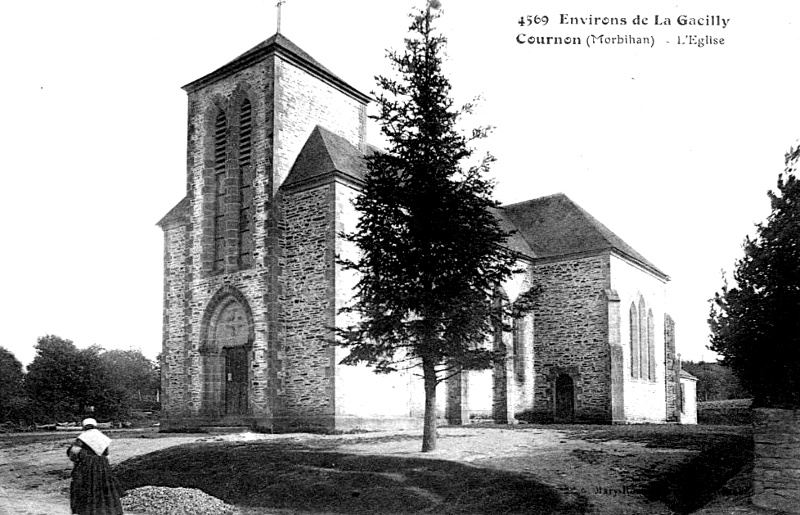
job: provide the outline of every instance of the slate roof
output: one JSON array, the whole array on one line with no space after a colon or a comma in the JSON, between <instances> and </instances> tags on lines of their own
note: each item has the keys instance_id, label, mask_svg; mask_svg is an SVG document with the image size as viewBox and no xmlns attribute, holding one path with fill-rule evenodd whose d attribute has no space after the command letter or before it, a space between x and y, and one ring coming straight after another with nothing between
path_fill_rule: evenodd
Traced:
<instances>
[{"instance_id":1,"label":"slate roof","mask_svg":"<svg viewBox=\"0 0 800 515\"><path fill-rule=\"evenodd\" d=\"M189 198L187 195L173 207L156 225L157 225L163 228L168 224L172 222L183 222L188 221L189 202Z\"/></svg>"},{"instance_id":2,"label":"slate roof","mask_svg":"<svg viewBox=\"0 0 800 515\"><path fill-rule=\"evenodd\" d=\"M184 86L184 90L191 92L225 77L254 64L271 54L278 54L321 79L333 85L342 91L365 103L370 102L371 98L348 84L329 70L291 41L280 33L276 34L245 52L226 64L214 71Z\"/></svg>"},{"instance_id":3,"label":"slate roof","mask_svg":"<svg viewBox=\"0 0 800 515\"><path fill-rule=\"evenodd\" d=\"M680 373L680 377L683 378L696 381L700 381L698 380L700 379L690 373L682 369L681 369Z\"/></svg>"},{"instance_id":4,"label":"slate roof","mask_svg":"<svg viewBox=\"0 0 800 515\"><path fill-rule=\"evenodd\" d=\"M533 259L559 258L603 251L614 250L668 281L669 277L600 222L563 194L559 193L491 210L503 230L512 234L507 241L509 249ZM320 126L316 126L306 141L281 188L285 190L311 185L336 176L357 184L363 183L367 171L363 153L346 139ZM163 227L171 221L184 222L188 214L188 197L185 197L156 224ZM377 150L370 146L369 152Z\"/></svg>"},{"instance_id":5,"label":"slate roof","mask_svg":"<svg viewBox=\"0 0 800 515\"><path fill-rule=\"evenodd\" d=\"M326 73L336 77L333 73L321 64L315 59L290 40L280 33L276 33L268 39L263 41L234 59L225 66L227 66L238 61L247 59L251 55L257 54L262 50L267 49L273 45L281 48L295 55L304 61Z\"/></svg>"},{"instance_id":6,"label":"slate roof","mask_svg":"<svg viewBox=\"0 0 800 515\"><path fill-rule=\"evenodd\" d=\"M530 246L507 216L502 208L491 208L490 211L495 217L499 224L501 229L506 232L511 234L507 240L507 245L510 250L531 258L536 258Z\"/></svg>"},{"instance_id":7,"label":"slate roof","mask_svg":"<svg viewBox=\"0 0 800 515\"><path fill-rule=\"evenodd\" d=\"M286 179L281 187L285 189L309 183L321 178L335 174L358 183L363 182L366 172L366 164L363 158L363 153L346 139L318 125L314 128L295 161Z\"/></svg>"},{"instance_id":8,"label":"slate roof","mask_svg":"<svg viewBox=\"0 0 800 515\"><path fill-rule=\"evenodd\" d=\"M614 250L665 279L669 277L600 222L562 193L556 194L502 207L502 211L529 245L535 258L553 258L609 250Z\"/></svg>"}]
</instances>

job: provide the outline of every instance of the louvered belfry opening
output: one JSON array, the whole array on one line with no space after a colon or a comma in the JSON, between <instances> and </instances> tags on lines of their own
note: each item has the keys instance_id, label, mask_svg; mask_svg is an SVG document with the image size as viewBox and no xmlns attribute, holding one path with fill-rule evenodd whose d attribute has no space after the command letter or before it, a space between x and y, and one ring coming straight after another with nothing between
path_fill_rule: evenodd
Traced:
<instances>
[{"instance_id":1,"label":"louvered belfry opening","mask_svg":"<svg viewBox=\"0 0 800 515\"><path fill-rule=\"evenodd\" d=\"M215 187L214 240L214 271L220 271L224 269L225 255L225 226L224 222L225 214L225 199L226 189L225 185L226 173L226 145L227 121L224 113L220 112L216 115L214 130L214 165Z\"/></svg>"},{"instance_id":2,"label":"louvered belfry opening","mask_svg":"<svg viewBox=\"0 0 800 515\"><path fill-rule=\"evenodd\" d=\"M254 242L252 237L253 183L254 173L252 163L252 134L253 130L252 117L252 105L248 98L241 103L240 114L239 153L239 171L240 175L239 190L239 221L238 225L239 231L238 237L239 251L239 266L243 268L251 266L253 261Z\"/></svg>"},{"instance_id":3,"label":"louvered belfry opening","mask_svg":"<svg viewBox=\"0 0 800 515\"><path fill-rule=\"evenodd\" d=\"M240 111L240 140L239 165L243 168L251 165L252 137L252 106L249 99L245 99L242 103Z\"/></svg>"}]
</instances>

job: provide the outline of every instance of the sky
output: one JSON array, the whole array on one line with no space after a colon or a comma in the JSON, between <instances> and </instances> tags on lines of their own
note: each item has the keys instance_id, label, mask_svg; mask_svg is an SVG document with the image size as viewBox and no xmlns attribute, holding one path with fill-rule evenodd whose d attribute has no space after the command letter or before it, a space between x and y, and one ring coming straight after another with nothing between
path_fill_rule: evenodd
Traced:
<instances>
[{"instance_id":1,"label":"sky","mask_svg":"<svg viewBox=\"0 0 800 515\"><path fill-rule=\"evenodd\" d=\"M448 39L446 70L457 104L482 96L472 124L492 124L496 130L481 146L499 159L492 170L496 198L505 205L562 191L671 277L667 309L676 321L678 350L686 360L717 359L707 347L709 301L742 254L741 243L769 213L768 190L774 188L786 153L800 138L796 59L800 52L800 2L658 1L643 2L543 0L490 2L443 0L439 26ZM182 86L212 71L274 34L277 23L276 0L143 0L132 2L36 0L4 3L0 8L1 93L5 101L0 132L4 178L0 217L2 286L0 343L26 365L34 358L36 338L50 334L69 339L81 348L96 344L107 349L138 349L152 359L160 352L162 336L163 234L156 224L185 194L187 101ZM422 1L287 0L281 10L281 32L347 83L366 93L376 91L375 75L391 73L385 50L402 48L411 9ZM649 37L653 45L600 44L593 37ZM581 38L581 45L527 44L530 36ZM377 124L369 129L370 142L381 144ZM706 24L678 25L680 15ZM625 19L626 24L603 24L604 18ZM718 44L690 44L700 39Z\"/></svg>"}]
</instances>

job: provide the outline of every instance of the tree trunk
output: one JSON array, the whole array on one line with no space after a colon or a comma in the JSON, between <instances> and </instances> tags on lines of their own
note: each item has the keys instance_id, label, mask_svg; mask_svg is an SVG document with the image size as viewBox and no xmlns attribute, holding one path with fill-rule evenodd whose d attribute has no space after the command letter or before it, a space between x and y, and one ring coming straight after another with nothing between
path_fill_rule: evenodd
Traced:
<instances>
[{"instance_id":1,"label":"tree trunk","mask_svg":"<svg viewBox=\"0 0 800 515\"><path fill-rule=\"evenodd\" d=\"M422 362L424 384L425 396L425 405L423 435L422 452L429 452L435 450L437 443L436 420L436 377L435 364L431 358L423 357Z\"/></svg>"}]
</instances>

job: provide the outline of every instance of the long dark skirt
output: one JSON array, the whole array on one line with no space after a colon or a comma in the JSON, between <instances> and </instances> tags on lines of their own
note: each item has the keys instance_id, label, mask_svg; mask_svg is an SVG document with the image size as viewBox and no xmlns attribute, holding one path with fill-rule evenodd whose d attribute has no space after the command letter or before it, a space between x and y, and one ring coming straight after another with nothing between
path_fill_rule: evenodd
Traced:
<instances>
[{"instance_id":1,"label":"long dark skirt","mask_svg":"<svg viewBox=\"0 0 800 515\"><path fill-rule=\"evenodd\" d=\"M70 500L72 513L80 515L122 515L123 512L120 499L121 489L111 470L107 456L99 456L89 449L83 448L77 457L72 473L72 479L70 491Z\"/></svg>"}]
</instances>

